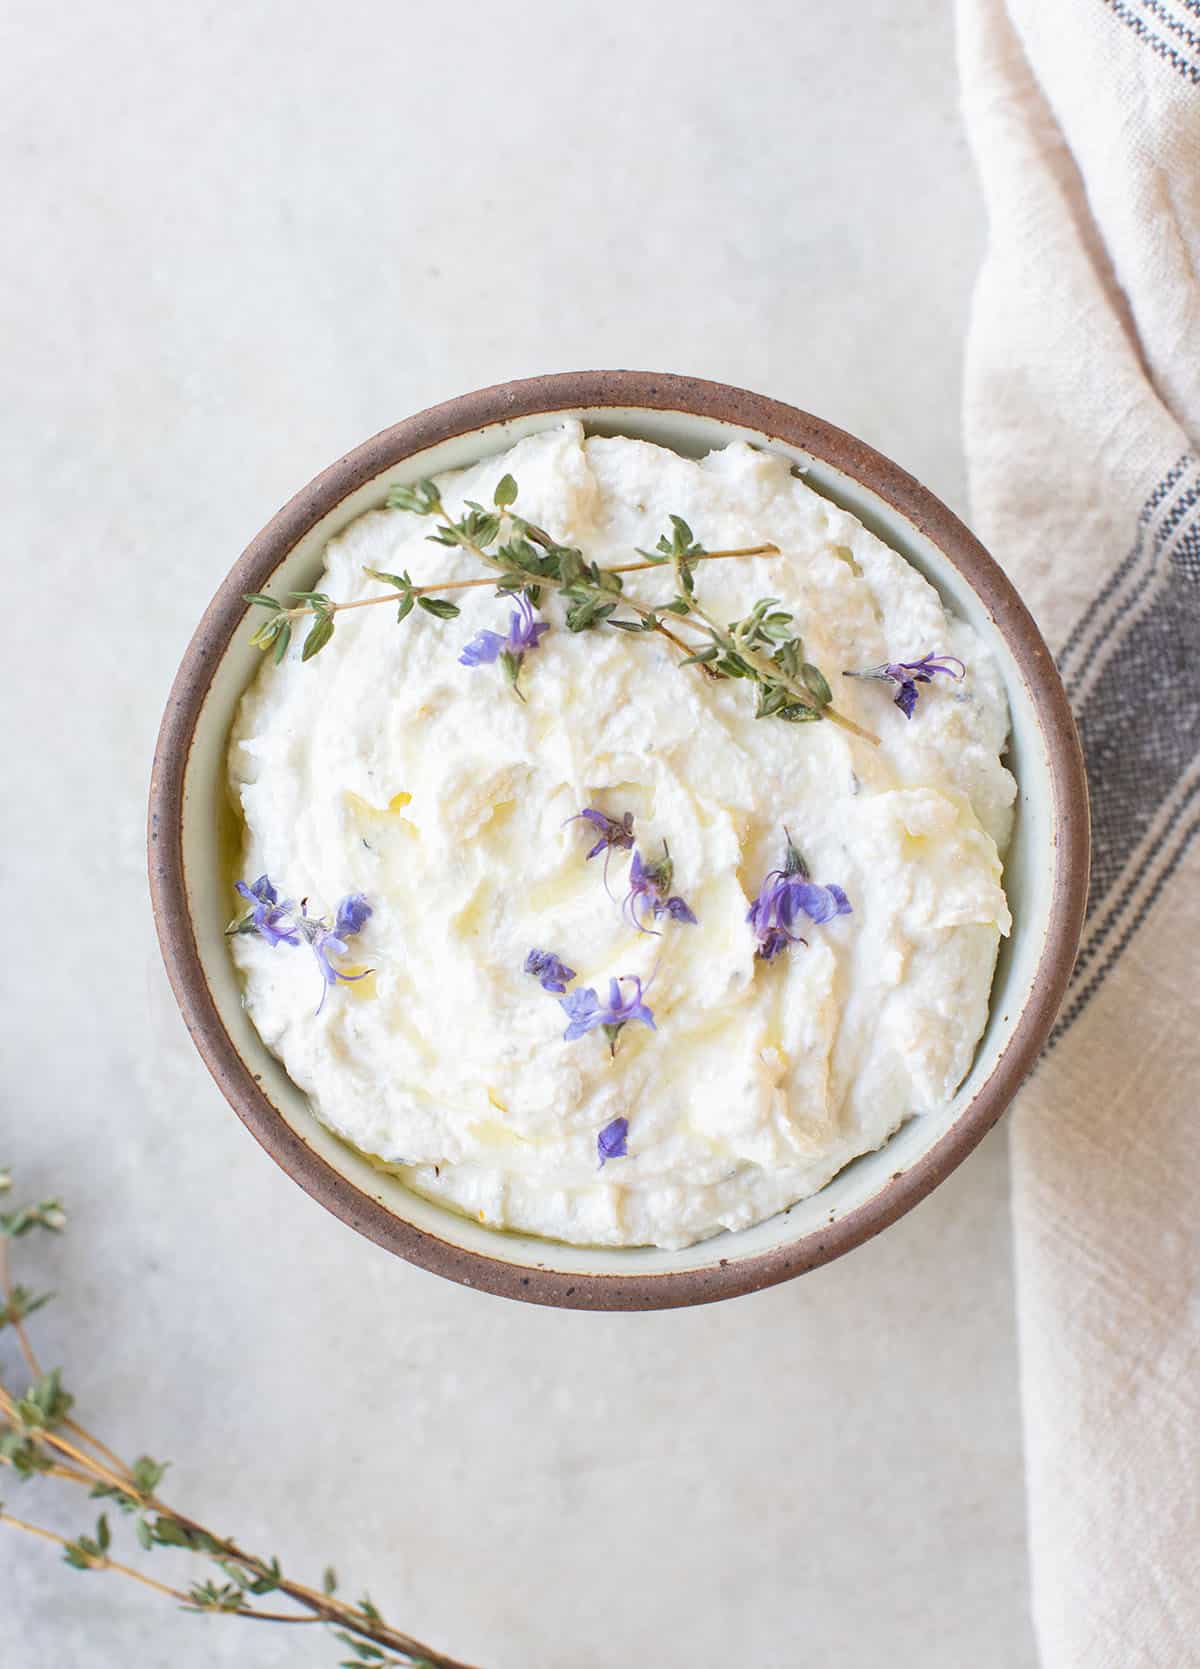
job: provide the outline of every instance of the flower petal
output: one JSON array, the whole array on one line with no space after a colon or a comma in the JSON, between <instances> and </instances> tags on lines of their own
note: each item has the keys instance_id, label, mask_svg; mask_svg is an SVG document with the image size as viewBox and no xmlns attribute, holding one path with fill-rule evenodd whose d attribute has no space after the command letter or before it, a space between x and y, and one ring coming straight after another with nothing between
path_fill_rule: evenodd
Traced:
<instances>
[{"instance_id":1,"label":"flower petal","mask_svg":"<svg viewBox=\"0 0 1200 1669\"><path fill-rule=\"evenodd\" d=\"M667 900L664 907L668 915L675 921L691 924L696 924L697 918L685 901L680 896L674 896Z\"/></svg>"},{"instance_id":2,"label":"flower petal","mask_svg":"<svg viewBox=\"0 0 1200 1669\"><path fill-rule=\"evenodd\" d=\"M474 667L495 662L500 654L507 646L507 638L491 630L481 630L464 648L459 657L459 663L465 666Z\"/></svg>"},{"instance_id":3,"label":"flower petal","mask_svg":"<svg viewBox=\"0 0 1200 1669\"><path fill-rule=\"evenodd\" d=\"M362 892L343 897L339 904L336 917L334 931L338 936L353 936L359 932L374 912Z\"/></svg>"},{"instance_id":4,"label":"flower petal","mask_svg":"<svg viewBox=\"0 0 1200 1669\"><path fill-rule=\"evenodd\" d=\"M578 1039L601 1023L602 1013L596 991L592 988L581 988L559 999L561 1007L568 1017L569 1023L564 1035L564 1040L569 1041Z\"/></svg>"},{"instance_id":5,"label":"flower petal","mask_svg":"<svg viewBox=\"0 0 1200 1669\"><path fill-rule=\"evenodd\" d=\"M544 990L554 993L564 993L569 982L576 977L576 971L566 966L554 953L531 947L524 964L524 972L538 978Z\"/></svg>"},{"instance_id":6,"label":"flower petal","mask_svg":"<svg viewBox=\"0 0 1200 1669\"><path fill-rule=\"evenodd\" d=\"M608 1159L627 1156L628 1118L619 1115L599 1131L597 1138L597 1150L599 1158L599 1168L602 1168Z\"/></svg>"},{"instance_id":7,"label":"flower petal","mask_svg":"<svg viewBox=\"0 0 1200 1669\"><path fill-rule=\"evenodd\" d=\"M906 719L911 720L918 698L917 684L909 678L900 684L893 703L903 712Z\"/></svg>"}]
</instances>

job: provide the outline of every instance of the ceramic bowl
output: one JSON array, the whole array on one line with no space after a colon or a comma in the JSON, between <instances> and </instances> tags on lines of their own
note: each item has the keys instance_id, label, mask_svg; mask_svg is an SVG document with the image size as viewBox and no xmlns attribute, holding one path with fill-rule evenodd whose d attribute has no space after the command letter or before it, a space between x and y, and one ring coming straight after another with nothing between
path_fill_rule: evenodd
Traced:
<instances>
[{"instance_id":1,"label":"ceramic bowl","mask_svg":"<svg viewBox=\"0 0 1200 1669\"><path fill-rule=\"evenodd\" d=\"M756 1290L812 1269L869 1239L909 1210L957 1166L1007 1107L1046 1041L1075 956L1086 897L1089 847L1085 774L1073 721L1052 657L1009 580L964 525L915 479L859 441L811 415L745 391L685 377L618 371L541 376L468 394L408 419L369 440L323 472L276 515L236 562L196 630L175 680L159 736L152 776L149 829L151 890L159 937L172 985L193 1039L224 1095L261 1144L301 1187L360 1233L419 1265L472 1287L540 1303L594 1309L646 1309L706 1302ZM246 591L306 589L320 570L324 545L356 516L382 503L388 486L473 462L565 417L579 418L592 433L633 435L697 457L736 438L779 451L804 467L807 484L856 515L927 577L951 609L984 637L1005 678L1013 721L1009 760L1019 787L1018 813L1005 876L1015 926L997 965L989 1022L964 1085L945 1111L909 1120L880 1150L855 1160L816 1195L757 1225L682 1250L582 1248L489 1228L415 1195L326 1131L246 1017L224 935L238 834L224 780L227 740L238 699L261 663L247 627Z\"/></svg>"}]
</instances>

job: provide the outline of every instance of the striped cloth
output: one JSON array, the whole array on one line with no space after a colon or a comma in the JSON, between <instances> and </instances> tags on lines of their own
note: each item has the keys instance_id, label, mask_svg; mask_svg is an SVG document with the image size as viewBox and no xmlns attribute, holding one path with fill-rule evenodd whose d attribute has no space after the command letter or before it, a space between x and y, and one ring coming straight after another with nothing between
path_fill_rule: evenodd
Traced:
<instances>
[{"instance_id":1,"label":"striped cloth","mask_svg":"<svg viewBox=\"0 0 1200 1669\"><path fill-rule=\"evenodd\" d=\"M1012 1119L1013 1203L1035 1628L1045 1669L1182 1669L1200 1659L1200 759L1200 0L958 0L966 117L987 197L991 237L970 331L965 410L974 524L1015 578L1059 655L1086 751L1093 806L1094 867L1084 944L1053 1042Z\"/></svg>"}]
</instances>

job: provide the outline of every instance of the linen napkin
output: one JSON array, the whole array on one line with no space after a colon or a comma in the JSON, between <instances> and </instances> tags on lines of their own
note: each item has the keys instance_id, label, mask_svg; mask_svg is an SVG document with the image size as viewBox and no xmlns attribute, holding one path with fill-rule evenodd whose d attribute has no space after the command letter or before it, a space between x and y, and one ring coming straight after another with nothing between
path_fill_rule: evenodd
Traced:
<instances>
[{"instance_id":1,"label":"linen napkin","mask_svg":"<svg viewBox=\"0 0 1200 1669\"><path fill-rule=\"evenodd\" d=\"M1011 1119L1013 1205L1034 1618L1044 1669L1182 1669L1200 1660L1200 687L1200 0L958 0L964 107L989 210L989 248L977 288L968 345L965 422L974 526L1018 584L1059 658L1086 748L1093 812L1093 872L1084 945L1049 1049Z\"/></svg>"}]
</instances>

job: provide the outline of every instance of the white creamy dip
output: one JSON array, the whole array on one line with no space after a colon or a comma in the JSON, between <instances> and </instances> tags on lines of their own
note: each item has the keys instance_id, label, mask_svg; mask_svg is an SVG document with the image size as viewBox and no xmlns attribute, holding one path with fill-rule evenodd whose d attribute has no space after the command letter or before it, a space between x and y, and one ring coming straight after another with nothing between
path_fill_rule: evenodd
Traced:
<instances>
[{"instance_id":1,"label":"white creamy dip","mask_svg":"<svg viewBox=\"0 0 1200 1669\"><path fill-rule=\"evenodd\" d=\"M979 640L903 558L792 474L788 460L738 443L696 462L638 440L589 437L569 422L438 484L452 516L511 472L520 487L516 509L604 566L637 560L679 514L709 550L774 542L781 554L700 563L696 591L710 614L733 621L765 595L782 599L842 711L880 737L878 748L831 724L755 720L753 687L678 669L663 638L602 629L569 634L558 597L542 596L550 630L525 660L518 700L496 666L465 667L457 657L480 628L506 632L512 605L486 588L453 593L463 613L449 622L385 605L338 614L335 638L315 660L264 667L241 702L229 768L246 829L243 869L331 919L344 894L364 893L374 912L338 965L371 977L327 991L311 952L242 935L231 940L252 1021L326 1124L358 1148L400 1169L409 1186L491 1224L586 1244L679 1246L757 1221L820 1188L851 1159L884 1143L902 1122L944 1106L966 1074L985 1021L999 938L1011 925L1000 875L1016 786L1000 759L1009 725L1002 680ZM411 573L416 584L478 575L474 557L426 541L433 524L403 511L368 512L330 543L321 588L340 602L381 592L363 567ZM770 962L758 961L746 910L783 855L785 825L818 882L843 888L853 913L798 927L806 939ZM611 852L608 897L588 824L569 820L585 806L633 816L637 850L651 863L669 842L676 891L696 914L696 925L661 919L661 937L637 933L620 910L632 854ZM628 1023L613 1054L600 1031L567 1043L563 1008L522 966L531 947L552 951L604 998L611 977L640 975L658 1029ZM924 685L911 721L892 703L893 687L840 674L934 652L960 657L966 677ZM631 574L626 589L646 604L670 600L670 572ZM597 1135L617 1118L628 1119L626 1155L598 1164Z\"/></svg>"}]
</instances>

